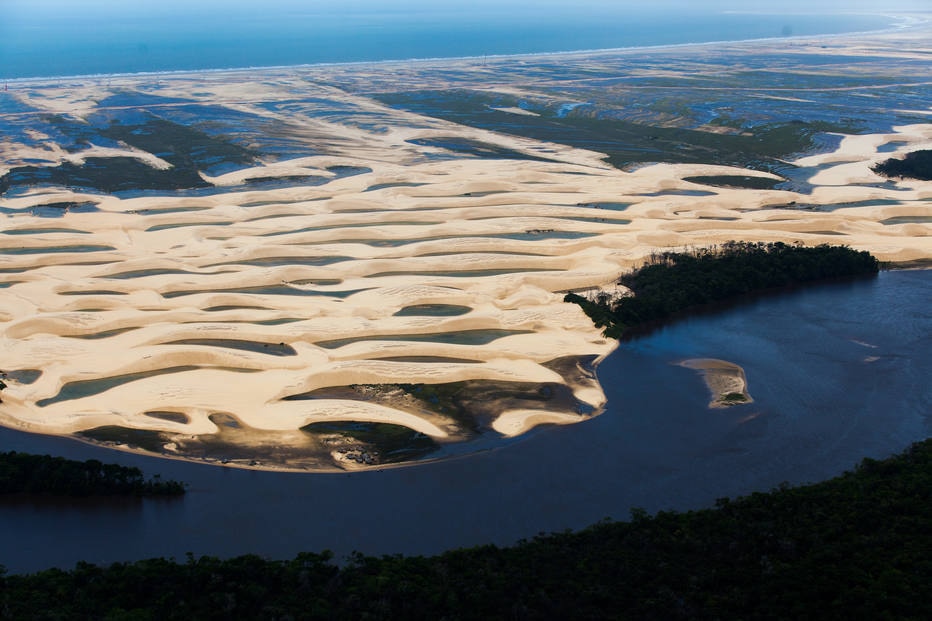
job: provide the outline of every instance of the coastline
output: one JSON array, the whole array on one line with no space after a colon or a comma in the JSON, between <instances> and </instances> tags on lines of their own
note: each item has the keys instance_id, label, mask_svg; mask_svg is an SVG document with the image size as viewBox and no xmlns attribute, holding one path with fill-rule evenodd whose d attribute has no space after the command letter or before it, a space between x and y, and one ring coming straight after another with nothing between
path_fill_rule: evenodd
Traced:
<instances>
[{"instance_id":1,"label":"coastline","mask_svg":"<svg viewBox=\"0 0 932 621\"><path fill-rule=\"evenodd\" d=\"M594 376L550 364L569 355L603 361L618 345L603 338L577 307L562 303L562 292L611 290L617 276L660 248L671 250L742 240L845 244L874 253L881 261L905 263L932 259L927 182L881 179L869 169L875 162L915 149L932 148L932 124L897 125L889 132L845 136L832 149L799 157L789 163L808 171L805 190L740 188L691 182L692 176L781 179L774 173L713 164L651 162L630 171L609 166L602 152L481 129L389 106L330 84L298 83L290 68L282 71L217 71L217 80L203 81L202 71L160 78L158 93L168 99L200 90L180 106L221 106L296 133L309 144L327 143L333 152L293 158L260 157L232 171L198 172L218 193L200 196L155 191L140 195L92 192L73 187L33 187L2 200L7 219L0 256L4 295L0 303L0 334L6 353L4 370L44 372L35 381L10 383L0 408L8 426L61 435L117 426L151 434L162 444L196 443L231 428L265 438L255 450L280 452L313 443L319 470L352 451L328 448L328 438L299 434L309 424L399 425L445 446L463 441L482 451L541 425L581 422L601 413L606 399ZM128 144L70 152L48 135L32 144L0 145L5 164L43 158L83 166L88 159L140 161L153 170L172 170L157 154ZM97 113L113 90L102 84L58 85L23 97L40 112L83 119ZM372 385L443 386L441 408L422 399L407 407L369 396L351 401L319 392ZM456 391L466 382L478 394L507 382L521 393L500 410L465 419L456 401L473 397ZM295 98L296 88L352 110L344 120L279 109ZM446 147L456 141L493 147L508 157L467 157ZM53 219L38 213L52 205L79 205L94 203L92 213L66 207ZM372 72L403 85L383 64L368 64ZM146 93L151 83L128 79L120 85ZM547 396L567 390L559 412ZM378 114L379 124L370 128L357 121ZM575 53L586 62L614 55ZM127 105L150 111L167 104ZM270 179L283 187L262 187Z\"/></svg>"},{"instance_id":2,"label":"coastline","mask_svg":"<svg viewBox=\"0 0 932 621\"><path fill-rule=\"evenodd\" d=\"M893 25L883 28L835 33L799 35L665 44L500 54L492 54L457 56L416 57L401 59L366 60L339 62L326 62L171 70L82 74L73 74L0 78L0 83L11 85L27 85L74 80L117 79L138 79L168 77L194 77L200 74L237 74L274 73L323 69L363 68L411 65L448 64L483 62L507 62L555 58L592 57L600 55L629 54L648 51L676 50L695 47L715 47L763 43L803 43L814 40L824 41L842 38L894 34L929 25L932 21L932 14L910 11L874 13L852 12L851 15L882 15L895 21ZM895 20L903 20L898 25Z\"/></svg>"}]
</instances>

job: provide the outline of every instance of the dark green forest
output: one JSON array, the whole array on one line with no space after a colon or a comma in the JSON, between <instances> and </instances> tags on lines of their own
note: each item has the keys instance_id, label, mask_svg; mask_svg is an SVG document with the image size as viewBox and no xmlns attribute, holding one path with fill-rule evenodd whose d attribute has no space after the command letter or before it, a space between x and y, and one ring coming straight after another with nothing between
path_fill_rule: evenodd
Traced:
<instances>
[{"instance_id":1,"label":"dark green forest","mask_svg":"<svg viewBox=\"0 0 932 621\"><path fill-rule=\"evenodd\" d=\"M879 270L879 261L867 252L854 250L844 246L821 245L812 247L774 242L770 243L730 241L720 246L698 249L688 252L664 252L651 255L645 265L621 277L617 283L632 291L632 295L614 297L604 292L592 300L570 292L563 300L580 305L597 327L605 327L605 335L614 338L628 336L633 329L661 321L683 312L712 303L730 300L749 293L829 279L874 274Z\"/></svg>"},{"instance_id":2,"label":"dark green forest","mask_svg":"<svg viewBox=\"0 0 932 621\"><path fill-rule=\"evenodd\" d=\"M53 569L29 575L0 575L0 617L7 619L271 619L910 619L932 619L932 440L926 440L887 460L865 459L855 470L825 482L718 501L715 508L684 512L661 512L654 516L634 509L629 522L602 522L581 531L543 535L504 549L492 545L452 551L432 557L355 556L339 568L328 554L301 554L289 561L270 561L252 555L226 560L204 557L180 561L157 559L101 567L83 563L68 571Z\"/></svg>"},{"instance_id":3,"label":"dark green forest","mask_svg":"<svg viewBox=\"0 0 932 621\"><path fill-rule=\"evenodd\" d=\"M105 464L97 460L79 461L45 455L36 455L12 452L0 453L0 494L44 494L78 496L105 495L179 495L185 492L184 484L173 480L162 480L157 476L151 479L145 479L141 469L113 464Z\"/></svg>"},{"instance_id":4,"label":"dark green forest","mask_svg":"<svg viewBox=\"0 0 932 621\"><path fill-rule=\"evenodd\" d=\"M906 154L902 159L892 158L873 166L872 170L878 174L888 177L910 178L920 180L932 180L932 150L919 150Z\"/></svg>"}]
</instances>

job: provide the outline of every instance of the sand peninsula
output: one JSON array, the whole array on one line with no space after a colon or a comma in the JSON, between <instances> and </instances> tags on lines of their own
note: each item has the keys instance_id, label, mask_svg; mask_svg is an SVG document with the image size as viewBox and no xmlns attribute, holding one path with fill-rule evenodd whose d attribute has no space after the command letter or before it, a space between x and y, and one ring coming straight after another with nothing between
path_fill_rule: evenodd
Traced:
<instances>
[{"instance_id":1,"label":"sand peninsula","mask_svg":"<svg viewBox=\"0 0 932 621\"><path fill-rule=\"evenodd\" d=\"M540 425L576 423L600 413L606 401L593 369L618 343L604 338L577 306L561 302L564 292L611 290L617 276L653 252L739 240L845 244L894 263L932 260L932 184L879 177L870 168L882 160L932 146L928 21L918 18L911 28L881 34L549 56L11 82L0 96L0 367L5 373L0 424L33 432L65 434L167 455L269 469L322 470L373 467L488 448ZM707 378L744 377L732 363L702 364Z\"/></svg>"}]
</instances>

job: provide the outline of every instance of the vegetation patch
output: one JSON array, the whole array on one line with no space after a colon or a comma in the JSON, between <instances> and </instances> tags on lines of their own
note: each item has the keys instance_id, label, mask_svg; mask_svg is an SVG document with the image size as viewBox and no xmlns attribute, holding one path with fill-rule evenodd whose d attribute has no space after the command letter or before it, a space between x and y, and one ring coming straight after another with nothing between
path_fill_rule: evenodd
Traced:
<instances>
[{"instance_id":1,"label":"vegetation patch","mask_svg":"<svg viewBox=\"0 0 932 621\"><path fill-rule=\"evenodd\" d=\"M573 293L566 294L564 301L579 304L598 327L605 327L605 335L614 338L629 336L633 328L666 319L676 314L711 303L731 299L757 291L834 278L876 274L880 263L869 253L842 246L821 245L816 247L779 243L731 242L718 246L681 253L665 252L652 255L644 266L620 277L618 283L631 291L631 295L615 297L603 292L592 300Z\"/></svg>"},{"instance_id":2,"label":"vegetation patch","mask_svg":"<svg viewBox=\"0 0 932 621\"><path fill-rule=\"evenodd\" d=\"M878 174L890 178L896 177L901 178L908 178L927 181L932 179L932 150L918 150L906 154L902 159L894 158L889 159L874 166L871 170Z\"/></svg>"},{"instance_id":3,"label":"vegetation patch","mask_svg":"<svg viewBox=\"0 0 932 621\"><path fill-rule=\"evenodd\" d=\"M130 448L138 448L151 452L160 453L164 452L164 446L168 439L168 435L158 431L131 428L113 425L102 426L78 432L77 435L96 442L119 446L124 445Z\"/></svg>"},{"instance_id":4,"label":"vegetation patch","mask_svg":"<svg viewBox=\"0 0 932 621\"><path fill-rule=\"evenodd\" d=\"M324 423L312 423L301 428L305 432L315 436L319 442L333 451L341 454L342 458L368 465L398 463L422 458L435 451L439 448L438 444L428 436L401 425L369 422L328 422Z\"/></svg>"},{"instance_id":5,"label":"vegetation patch","mask_svg":"<svg viewBox=\"0 0 932 621\"><path fill-rule=\"evenodd\" d=\"M421 146L441 148L459 155L463 155L486 159L499 159L545 161L555 161L550 159L535 156L509 148L470 139L452 136L453 137L420 138L408 140L408 142Z\"/></svg>"},{"instance_id":6,"label":"vegetation patch","mask_svg":"<svg viewBox=\"0 0 932 621\"><path fill-rule=\"evenodd\" d=\"M193 127L154 117L143 123L133 124L112 123L108 128L100 130L101 135L116 141L124 142L143 151L151 153L172 164L176 168L190 170L204 170L219 164L232 164L244 166L254 164L258 154L220 137L212 136Z\"/></svg>"},{"instance_id":7,"label":"vegetation patch","mask_svg":"<svg viewBox=\"0 0 932 621\"><path fill-rule=\"evenodd\" d=\"M680 127L668 127L631 121L600 114L600 106L581 106L570 109L535 109L539 116L511 114L489 108L503 104L499 94L454 89L411 91L375 94L374 98L390 106L473 127L591 150L607 154L609 163L619 168L625 168L633 164L647 162L719 164L775 172L786 169L788 156L810 150L816 143L818 135L827 132L855 134L860 128L849 122L803 121L774 122L750 127L739 133L720 133ZM471 147L474 155L512 159L514 154L503 154L497 149ZM444 143L444 139L429 139L429 146L439 146L463 153L468 147Z\"/></svg>"},{"instance_id":8,"label":"vegetation patch","mask_svg":"<svg viewBox=\"0 0 932 621\"><path fill-rule=\"evenodd\" d=\"M100 495L179 495L185 492L184 484L173 480L161 480L158 475L151 479L145 479L141 470L137 468L103 463L97 460L78 461L44 455L34 455L12 451L0 454L0 494L44 494L77 496Z\"/></svg>"},{"instance_id":9,"label":"vegetation patch","mask_svg":"<svg viewBox=\"0 0 932 621\"><path fill-rule=\"evenodd\" d=\"M75 140L74 150L78 152L92 142L111 141L115 144L124 143L158 157L172 166L168 169L155 168L135 157L88 157L80 164L64 162L56 166L31 165L15 167L0 178L0 195L13 187L45 185L86 188L109 193L124 191L151 190L173 190L203 188L212 186L200 176L199 171L207 171L215 167L243 167L257 162L256 153L223 138L209 135L193 127L150 116L140 123L128 124L113 122L108 126L100 129L71 122L61 117L50 117L46 119L59 130Z\"/></svg>"},{"instance_id":10,"label":"vegetation patch","mask_svg":"<svg viewBox=\"0 0 932 621\"><path fill-rule=\"evenodd\" d=\"M438 383L408 383L358 384L320 388L310 392L289 396L284 400L339 399L367 401L428 417L431 422L443 427L452 434L468 437L488 432L494 420L505 411L517 409L536 408L577 414L588 413L592 408L576 399L569 387L559 383L514 382L487 380L467 380L458 382Z\"/></svg>"},{"instance_id":11,"label":"vegetation patch","mask_svg":"<svg viewBox=\"0 0 932 621\"><path fill-rule=\"evenodd\" d=\"M169 190L208 187L211 185L200 177L195 169L173 169L163 170L154 168L136 158L128 157L89 157L81 165L67 162L54 167L38 166L24 166L12 168L7 174L0 178L0 194L15 186L53 185L57 186L87 188L110 193L122 191L143 190Z\"/></svg>"}]
</instances>

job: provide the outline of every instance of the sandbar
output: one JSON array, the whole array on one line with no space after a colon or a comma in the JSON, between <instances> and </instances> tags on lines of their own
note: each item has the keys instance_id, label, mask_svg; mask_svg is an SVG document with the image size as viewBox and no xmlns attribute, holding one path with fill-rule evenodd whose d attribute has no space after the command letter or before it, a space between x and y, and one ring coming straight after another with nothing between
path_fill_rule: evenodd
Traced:
<instances>
[{"instance_id":1,"label":"sandbar","mask_svg":"<svg viewBox=\"0 0 932 621\"><path fill-rule=\"evenodd\" d=\"M696 370L700 373L711 395L709 407L715 409L729 407L735 405L751 403L753 400L747 390L747 380L743 368L736 364L721 359L690 359L679 362L679 366Z\"/></svg>"}]
</instances>

